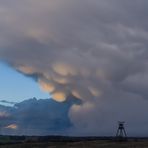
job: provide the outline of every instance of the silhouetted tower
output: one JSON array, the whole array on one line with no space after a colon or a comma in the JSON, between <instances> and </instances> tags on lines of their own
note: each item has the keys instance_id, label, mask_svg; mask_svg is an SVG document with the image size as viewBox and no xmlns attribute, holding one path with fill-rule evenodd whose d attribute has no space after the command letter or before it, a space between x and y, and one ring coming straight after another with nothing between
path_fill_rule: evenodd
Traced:
<instances>
[{"instance_id":1,"label":"silhouetted tower","mask_svg":"<svg viewBox=\"0 0 148 148\"><path fill-rule=\"evenodd\" d=\"M119 123L118 129L116 135L116 137L120 140L125 140L127 137L126 130L125 132L124 123L126 122L120 122L119 120L118 125Z\"/></svg>"}]
</instances>

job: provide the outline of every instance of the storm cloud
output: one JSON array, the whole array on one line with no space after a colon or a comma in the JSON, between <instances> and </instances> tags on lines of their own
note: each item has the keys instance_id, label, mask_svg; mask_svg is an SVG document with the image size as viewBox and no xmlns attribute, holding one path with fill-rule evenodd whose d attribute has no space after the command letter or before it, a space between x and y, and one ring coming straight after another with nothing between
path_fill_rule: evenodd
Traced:
<instances>
[{"instance_id":1,"label":"storm cloud","mask_svg":"<svg viewBox=\"0 0 148 148\"><path fill-rule=\"evenodd\" d=\"M68 100L68 101L61 103L55 101L51 99L41 99L37 100L36 98L25 100L19 103L17 103L13 106L9 107L2 105L0 105L0 118L1 122L0 126L1 130L1 134L5 134L22 135L57 135L64 134L62 135L69 134L65 131L67 131L73 127L73 125L68 116L69 110L70 109L72 105L81 103L78 99L71 96Z\"/></svg>"},{"instance_id":2,"label":"storm cloud","mask_svg":"<svg viewBox=\"0 0 148 148\"><path fill-rule=\"evenodd\" d=\"M82 105L73 105L69 111L69 117L75 128L74 132L86 134L98 134L103 133L110 134L116 121L121 120L127 121L132 134L136 132L137 127L143 126L138 132L145 131L148 120L146 115L148 102L147 101L148 95L147 91L148 69L148 49L148 25L147 16L148 12L147 8L148 4L148 0L136 0L132 1L126 0L44 0L15 0L11 1L5 0L0 1L0 59L10 65L15 69L20 72L35 79L40 85L43 90L51 94L56 101L63 102L71 94L83 101Z\"/></svg>"}]
</instances>

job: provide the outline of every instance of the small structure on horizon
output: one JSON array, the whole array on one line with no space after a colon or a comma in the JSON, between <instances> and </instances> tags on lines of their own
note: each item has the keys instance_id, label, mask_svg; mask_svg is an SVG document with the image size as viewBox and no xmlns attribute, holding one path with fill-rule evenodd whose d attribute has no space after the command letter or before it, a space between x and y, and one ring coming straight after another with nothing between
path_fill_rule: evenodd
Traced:
<instances>
[{"instance_id":1,"label":"small structure on horizon","mask_svg":"<svg viewBox=\"0 0 148 148\"><path fill-rule=\"evenodd\" d=\"M121 121L123 122L119 121L118 123L118 127L116 135L117 140L122 141L126 141L127 139L127 135L125 130L124 125L125 122Z\"/></svg>"}]
</instances>

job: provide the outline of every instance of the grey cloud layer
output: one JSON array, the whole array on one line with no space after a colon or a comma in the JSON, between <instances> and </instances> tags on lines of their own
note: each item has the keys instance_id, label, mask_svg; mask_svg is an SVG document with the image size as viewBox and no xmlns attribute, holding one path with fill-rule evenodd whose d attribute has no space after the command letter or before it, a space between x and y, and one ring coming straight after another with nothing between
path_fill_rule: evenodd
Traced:
<instances>
[{"instance_id":1,"label":"grey cloud layer","mask_svg":"<svg viewBox=\"0 0 148 148\"><path fill-rule=\"evenodd\" d=\"M148 104L146 100L148 96L147 89L148 69L147 62L148 52L147 48L148 34L147 7L148 3L147 0L137 0L133 1L125 0L53 0L42 0L42 2L38 0L28 0L24 1L14 0L13 2L5 1L0 1L0 28L1 32L0 39L0 59L6 61L16 69L27 75L36 75L40 84L47 91L51 93L56 93L55 99L62 101L60 96L64 97L72 93L84 101L82 106L73 105L69 112L70 120L74 123L78 130L85 127L84 131L95 132L98 126L95 123L103 123L104 127L104 131L108 125L104 123L112 123L120 118L120 116L128 122L133 123L130 119L138 114L138 118L141 122L134 118L137 122L137 126L147 123L146 115L141 116L147 112L145 104ZM117 113L122 107L128 112ZM136 113L138 106L137 101L141 105ZM113 119L109 118L114 114ZM130 111L131 115L127 115Z\"/></svg>"}]
</instances>

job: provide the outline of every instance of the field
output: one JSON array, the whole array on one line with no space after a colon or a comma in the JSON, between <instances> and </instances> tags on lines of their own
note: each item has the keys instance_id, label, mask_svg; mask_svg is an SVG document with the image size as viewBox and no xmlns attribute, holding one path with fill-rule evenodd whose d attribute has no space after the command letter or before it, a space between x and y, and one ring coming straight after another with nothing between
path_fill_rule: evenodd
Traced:
<instances>
[{"instance_id":1,"label":"field","mask_svg":"<svg viewBox=\"0 0 148 148\"><path fill-rule=\"evenodd\" d=\"M40 137L42 138L36 137L20 137L22 138L18 137L14 138L15 137L2 137L1 135L1 141L0 148L148 148L148 139L140 139L136 138L136 139L131 138L124 142L115 141L115 140L108 138L110 139L94 138L75 138L57 137L59 138L53 137Z\"/></svg>"}]
</instances>

